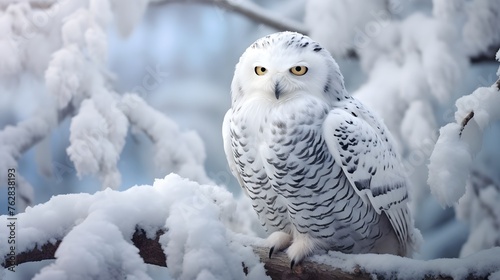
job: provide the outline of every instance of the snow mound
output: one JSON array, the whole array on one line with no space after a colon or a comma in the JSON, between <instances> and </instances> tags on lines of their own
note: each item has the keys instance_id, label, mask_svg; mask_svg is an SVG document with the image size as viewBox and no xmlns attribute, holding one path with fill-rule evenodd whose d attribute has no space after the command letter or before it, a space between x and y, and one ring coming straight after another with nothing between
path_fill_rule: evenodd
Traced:
<instances>
[{"instance_id":1,"label":"snow mound","mask_svg":"<svg viewBox=\"0 0 500 280\"><path fill-rule=\"evenodd\" d=\"M163 179L157 179L152 186L136 186L122 192L107 189L93 195L87 194L73 194L56 196L46 203L32 207L28 207L25 212L17 215L19 223L17 233L17 252L26 251L49 242L62 241L55 255L56 261L39 272L34 279L150 279L146 273L147 269L136 248L130 241L137 228L143 229L148 237L153 237L159 229L166 228L166 233L161 236L160 241L168 258L168 269L176 279L268 279L263 266L250 247L245 245L231 228L234 221L246 219L238 215L236 201L230 193L222 187L207 185L200 185L172 173ZM0 255L5 256L9 251L6 243L0 243ZM1 227L0 236L7 236L8 227ZM0 216L0 221L7 225L7 216ZM242 262L248 267L248 274L243 273Z\"/></svg>"}]
</instances>

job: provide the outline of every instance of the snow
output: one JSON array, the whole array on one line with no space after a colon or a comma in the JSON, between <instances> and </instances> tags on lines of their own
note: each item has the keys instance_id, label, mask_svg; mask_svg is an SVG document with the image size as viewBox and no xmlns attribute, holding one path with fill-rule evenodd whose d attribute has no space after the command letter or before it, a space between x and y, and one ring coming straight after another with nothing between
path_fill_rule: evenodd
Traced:
<instances>
[{"instance_id":1,"label":"snow","mask_svg":"<svg viewBox=\"0 0 500 280\"><path fill-rule=\"evenodd\" d=\"M116 108L116 104L113 104L113 100L106 100L107 94L102 94L95 98L100 98L99 103L89 99L83 101L78 114L72 119L70 131L70 145L67 149L68 155L74 164L79 176L87 174L94 175L100 175L103 184L103 188L108 187L115 189L120 186L120 174L116 166L125 142L125 138L127 131L128 121L124 114Z\"/></svg>"},{"instance_id":2,"label":"snow","mask_svg":"<svg viewBox=\"0 0 500 280\"><path fill-rule=\"evenodd\" d=\"M484 141L483 137L491 126L500 119L500 113L498 109L500 105L500 94L499 87L495 84L489 87L479 87L472 94L461 97L456 102L455 122L448 124L440 129L440 135L430 159L428 181L432 192L438 199L442 206L450 206L454 205L458 218L469 223L470 233L466 242L461 249L460 256L468 256L497 245L500 220L500 209L497 204L500 197L500 189L497 182L487 177L486 169L480 171L475 159L482 149Z\"/></svg>"},{"instance_id":3,"label":"snow","mask_svg":"<svg viewBox=\"0 0 500 280\"><path fill-rule=\"evenodd\" d=\"M500 26L500 7L497 1L493 0L478 0L474 1L467 1L465 10L467 15L467 20L463 29L464 44L468 54L481 54L486 53L491 46L497 46L500 42L500 34L497 30L497 27Z\"/></svg>"},{"instance_id":4,"label":"snow","mask_svg":"<svg viewBox=\"0 0 500 280\"><path fill-rule=\"evenodd\" d=\"M384 1L353 1L355 0L331 1L313 0L306 3L306 12L304 20L307 26L310 30L309 35L316 40L330 51L334 57L339 57L344 55L351 49L357 49L365 47L367 42L380 33L380 30L384 28L391 16L385 9L385 5Z\"/></svg>"},{"instance_id":5,"label":"snow","mask_svg":"<svg viewBox=\"0 0 500 280\"><path fill-rule=\"evenodd\" d=\"M500 208L497 207L500 196L500 188L492 181L485 181L481 174L476 171L471 174L471 178L466 187L466 194L460 199L457 208L456 206L457 215L460 219L466 221L471 229L471 231L467 241L461 249L460 256L467 256L485 249L496 246L498 236L500 221Z\"/></svg>"},{"instance_id":6,"label":"snow","mask_svg":"<svg viewBox=\"0 0 500 280\"><path fill-rule=\"evenodd\" d=\"M55 117L49 113L43 115L38 118L33 118L22 122L15 126L7 126L2 130L0 132L0 167L2 170L15 169L18 167L17 161L22 153L32 145L32 143L46 136L53 125ZM29 182L23 178L22 174L16 174L17 182L17 190L19 197L17 206L21 211L28 205L34 201L34 193L33 188ZM3 182L7 182L7 173L3 171L0 175L0 180Z\"/></svg>"},{"instance_id":7,"label":"snow","mask_svg":"<svg viewBox=\"0 0 500 280\"><path fill-rule=\"evenodd\" d=\"M72 194L55 196L46 203L27 208L24 213L17 214L18 226L16 238L18 252L29 250L48 242L62 241L55 255L56 261L42 269L33 279L92 279L98 277L109 279L149 279L146 266L138 254L138 249L129 241L137 228L143 229L151 239L160 228L167 228L166 232L159 239L168 260L168 271L174 279L269 279L262 264L249 245L262 245L264 240L253 237L252 231L237 231L242 228L238 223L248 218L247 213L238 211L240 202L222 187L211 185L201 185L172 173L163 179L156 179L153 185L135 186L121 192L109 189L92 194ZM463 279L468 275L485 276L500 269L500 260L496 257L500 252L500 248L493 248L459 259L440 259L429 261L421 261L390 255L349 255L336 252L311 257L311 260L331 265L347 271L352 271L357 267L369 273L387 278L410 279L420 278L424 275L449 275L455 279ZM9 249L6 243L0 243L0 255L6 255ZM0 235L6 236L8 227L1 227ZM0 216L0 223L6 223L7 216ZM248 274L243 273L242 262L248 269Z\"/></svg>"},{"instance_id":8,"label":"snow","mask_svg":"<svg viewBox=\"0 0 500 280\"><path fill-rule=\"evenodd\" d=\"M53 54L53 58L50 63L45 75L46 83L48 91L55 95L55 96L58 101L59 108L65 108L74 96L79 94L84 91L86 84L83 77L82 77L86 72L84 63L80 53L76 46L71 45L66 48L60 50Z\"/></svg>"},{"instance_id":9,"label":"snow","mask_svg":"<svg viewBox=\"0 0 500 280\"><path fill-rule=\"evenodd\" d=\"M457 110L455 114L456 123L451 123L445 126L440 129L440 135L430 159L429 168L429 183L432 192L438 199L443 206L450 206L465 194L465 186L469 176L474 158L481 148L483 131L492 123L500 119L500 112L498 109L500 105L500 97L498 89L494 85L488 88L484 87L476 89L472 94L462 97L456 101ZM463 129L461 124L466 117L470 112L475 112Z\"/></svg>"},{"instance_id":10,"label":"snow","mask_svg":"<svg viewBox=\"0 0 500 280\"><path fill-rule=\"evenodd\" d=\"M140 97L127 95L120 97L107 87L113 78L104 67L107 63L107 47L105 30L113 13L123 32L128 33L142 15L148 1L135 2L132 6L114 1L90 1L89 7L78 9L65 19L61 29L63 45L54 55L46 71L45 78L48 90L55 96L60 110L67 108L70 104L79 111L72 119L70 131L70 145L66 152L74 164L80 179L85 175L99 176L103 188L109 187L115 189L121 185L121 176L117 168L117 164L124 146L128 128L128 117L139 128L151 136L156 148L155 163L162 175L172 171L203 182L209 182L203 167L205 156L203 143L195 132L180 133L177 126L158 112L147 113L151 109Z\"/></svg>"},{"instance_id":11,"label":"snow","mask_svg":"<svg viewBox=\"0 0 500 280\"><path fill-rule=\"evenodd\" d=\"M42 269L34 279L67 279L71 275L71 279L91 279L99 276L108 279L150 279L146 272L146 266L138 254L138 249L131 244L130 240L137 227L145 230L149 237L153 237L160 228L168 228L167 232L161 236L160 241L168 258L168 267L171 274L178 279L268 279L263 266L248 244L250 239L254 244L258 239L247 237L246 242L234 231L230 230L232 222L243 219L237 211L236 201L230 193L221 187L209 185L201 185L171 173L163 179L157 179L152 186L136 186L122 192L107 189L93 195L85 194L73 194L56 196L46 203L27 208L25 213L16 215L19 221L16 238L18 252L29 250L44 243L62 239L54 263ZM7 243L0 243L0 255L6 255L8 251ZM6 236L8 228L3 226L0 230L0 236ZM248 268L248 275L244 274L241 265L243 261ZM7 216L0 216L0 222L7 223Z\"/></svg>"},{"instance_id":12,"label":"snow","mask_svg":"<svg viewBox=\"0 0 500 280\"><path fill-rule=\"evenodd\" d=\"M391 255L375 255L371 254L357 255L349 255L336 252L331 252L327 255L314 256L312 259L318 262L334 266L346 271L362 270L377 276L386 279L422 279L424 275L437 277L446 275L454 279L466 279L470 275L477 277L486 277L492 273L498 273L500 270L500 260L498 256L500 253L500 247L495 247L475 254L465 258L457 259L437 259L430 261L415 260L407 258L403 258Z\"/></svg>"},{"instance_id":13,"label":"snow","mask_svg":"<svg viewBox=\"0 0 500 280\"><path fill-rule=\"evenodd\" d=\"M460 125L454 123L446 126L440 129L440 136L436 144L433 152L430 158L429 169L429 178L428 182L431 187L431 191L435 197L439 200L442 206L452 206L465 192L465 184L467 180L472 163L472 157L470 147L464 142L460 140Z\"/></svg>"},{"instance_id":14,"label":"snow","mask_svg":"<svg viewBox=\"0 0 500 280\"><path fill-rule=\"evenodd\" d=\"M181 132L178 125L161 113L155 110L136 94L125 94L120 102L119 106L127 116L134 127L143 131L150 137L155 146L155 152L154 156L155 164L159 172L163 173L170 172L174 172L202 183L206 183L210 181L207 176L203 165L205 158L205 150L203 142L196 132L192 131L185 132Z\"/></svg>"}]
</instances>

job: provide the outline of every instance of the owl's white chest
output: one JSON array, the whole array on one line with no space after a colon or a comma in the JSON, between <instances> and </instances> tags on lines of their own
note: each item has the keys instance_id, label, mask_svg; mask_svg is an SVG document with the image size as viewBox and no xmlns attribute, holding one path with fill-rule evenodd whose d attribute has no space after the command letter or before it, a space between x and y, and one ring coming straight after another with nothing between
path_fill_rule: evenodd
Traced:
<instances>
[{"instance_id":1,"label":"owl's white chest","mask_svg":"<svg viewBox=\"0 0 500 280\"><path fill-rule=\"evenodd\" d=\"M255 146L269 145L276 142L280 142L295 135L298 136L298 130L311 129L320 127L326 116L329 110L329 106L320 99L313 97L301 97L281 102L273 101L257 98L244 102L242 106L237 106L233 111L232 129L241 133Z\"/></svg>"},{"instance_id":2,"label":"owl's white chest","mask_svg":"<svg viewBox=\"0 0 500 280\"><path fill-rule=\"evenodd\" d=\"M329 110L328 105L313 97L311 98L300 98L279 104L254 100L246 101L243 106L234 108L231 124L232 148L238 170L247 190L247 194L253 199L253 205L259 216L263 225L272 230L281 230L290 226L290 219L293 223L286 205L290 204L287 191L294 180L307 184L306 176L312 176L323 163L311 164L309 157L313 157L312 149L326 149L326 144L314 145L312 143L321 141L321 129L322 123ZM298 158L301 156L308 156L307 160ZM298 173L294 171L302 171Z\"/></svg>"}]
</instances>

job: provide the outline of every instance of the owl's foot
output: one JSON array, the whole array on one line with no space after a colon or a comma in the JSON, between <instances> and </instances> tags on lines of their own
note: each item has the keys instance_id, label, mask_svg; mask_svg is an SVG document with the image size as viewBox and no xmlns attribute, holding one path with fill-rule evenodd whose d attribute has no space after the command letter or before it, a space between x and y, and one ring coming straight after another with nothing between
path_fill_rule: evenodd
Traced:
<instances>
[{"instance_id":1,"label":"owl's foot","mask_svg":"<svg viewBox=\"0 0 500 280\"><path fill-rule=\"evenodd\" d=\"M290 266L292 270L295 265L300 263L304 258L310 255L317 249L320 247L317 239L312 238L306 234L298 234L294 236L292 244L288 247L287 254L291 261Z\"/></svg>"},{"instance_id":2,"label":"owl's foot","mask_svg":"<svg viewBox=\"0 0 500 280\"><path fill-rule=\"evenodd\" d=\"M269 259L270 257L271 259L273 252L283 250L290 246L292 240L292 236L289 234L284 232L278 231L277 232L273 232L266 240L266 245L271 248L270 249L269 254Z\"/></svg>"}]
</instances>

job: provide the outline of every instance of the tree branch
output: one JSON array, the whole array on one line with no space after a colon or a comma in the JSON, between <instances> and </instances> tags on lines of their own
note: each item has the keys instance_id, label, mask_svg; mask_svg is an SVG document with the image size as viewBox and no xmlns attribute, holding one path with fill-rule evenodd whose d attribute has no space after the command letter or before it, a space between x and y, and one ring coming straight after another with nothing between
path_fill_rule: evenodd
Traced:
<instances>
[{"instance_id":1,"label":"tree branch","mask_svg":"<svg viewBox=\"0 0 500 280\"><path fill-rule=\"evenodd\" d=\"M271 259L268 256L269 252L269 248L258 247L254 247L254 251L259 257L261 262L263 263L267 273L272 279L287 279L291 280L314 279L345 279L349 280L354 279L372 279L369 274L358 269L353 272L342 271L341 269L332 267L328 265L306 260L301 264L297 266L292 270L290 268L290 261L285 253L282 252L274 253Z\"/></svg>"},{"instance_id":2,"label":"tree branch","mask_svg":"<svg viewBox=\"0 0 500 280\"><path fill-rule=\"evenodd\" d=\"M177 3L184 4L199 4L214 5L219 7L242 15L250 19L274 28L278 30L286 30L299 32L306 35L308 32L307 28L301 23L284 17L280 18L276 14L272 13L248 0L151 0L150 5ZM32 7L42 9L48 9L60 0L0 0L0 8L4 8L13 3L22 2L28 2Z\"/></svg>"},{"instance_id":3,"label":"tree branch","mask_svg":"<svg viewBox=\"0 0 500 280\"><path fill-rule=\"evenodd\" d=\"M0 163L0 168L4 170L8 168L17 168L17 163L20 157L31 148L47 137L53 129L54 122L61 123L73 110L73 106L68 106L67 108L56 112L49 110L34 116L29 119L20 122L15 125L8 125L0 130L0 153L3 157ZM20 174L17 179L18 191L18 197L22 202L19 209L24 209L28 205L32 205L32 198L25 194L32 192L32 186ZM0 181L4 182L6 174L0 174Z\"/></svg>"},{"instance_id":4,"label":"tree branch","mask_svg":"<svg viewBox=\"0 0 500 280\"><path fill-rule=\"evenodd\" d=\"M462 121L461 124L460 133L459 131L459 135L461 138L464 128L465 130L465 127L474 116L474 111L472 111L468 113Z\"/></svg>"},{"instance_id":5,"label":"tree branch","mask_svg":"<svg viewBox=\"0 0 500 280\"><path fill-rule=\"evenodd\" d=\"M471 110L462 120L461 122L461 126L459 134L460 138L462 135L462 133L465 128L469 122L474 116L474 111ZM492 85L496 86L496 87L500 94L500 78Z\"/></svg>"},{"instance_id":6,"label":"tree branch","mask_svg":"<svg viewBox=\"0 0 500 280\"><path fill-rule=\"evenodd\" d=\"M295 31L303 34L307 34L308 30L303 24L287 18L278 18L278 15L272 13L248 0L243 1L231 0L155 0L151 2L162 3L197 3L202 4L215 5L219 7L242 15L259 23L261 23L281 31Z\"/></svg>"},{"instance_id":7,"label":"tree branch","mask_svg":"<svg viewBox=\"0 0 500 280\"><path fill-rule=\"evenodd\" d=\"M308 279L372 279L372 275L383 279L384 275L378 275L356 268L352 271L345 271L328 265L306 260L292 270L290 268L290 262L286 254L282 252L275 253L272 258L268 258L268 248L258 247L254 247L253 250L258 255L266 270L268 275L273 279L288 279L293 280ZM139 254L145 263L163 267L167 267L167 259L159 242L159 238L166 232L162 230L157 231L155 239L151 239L147 238L145 232L141 229L136 229L131 241L139 250ZM47 243L41 246L25 252L21 252L16 255L16 264L46 260L51 259L55 259L55 253L61 242L60 239L53 243ZM452 277L442 274L436 267L426 273L422 278L429 280L434 279L452 279ZM466 279L487 279L488 276L482 276L474 275L474 271L471 271ZM242 262L242 269L246 273L247 266ZM6 255L2 267L8 263Z\"/></svg>"},{"instance_id":8,"label":"tree branch","mask_svg":"<svg viewBox=\"0 0 500 280\"><path fill-rule=\"evenodd\" d=\"M341 279L370 279L369 274L359 271L354 273L344 272L339 269L331 267L330 266L309 261L305 261L302 265L297 266L293 271L290 268L290 263L285 253L276 253L270 260L268 257L269 248L255 247L254 252L259 255L260 259L264 264L268 274L273 279L288 279L292 280L299 279L325 279L329 277L335 276ZM158 240L165 232L164 230L157 231L155 239L151 239L147 238L145 232L141 229L136 229L131 241L139 250L139 254L145 263L163 267L167 267L167 259ZM18 253L16 257L16 264L46 260L51 259L55 259L55 253L61 242L61 239L53 243L47 243L39 247L38 246L29 251ZM2 264L3 268L8 263L7 258ZM245 269L245 264L242 269Z\"/></svg>"}]
</instances>

